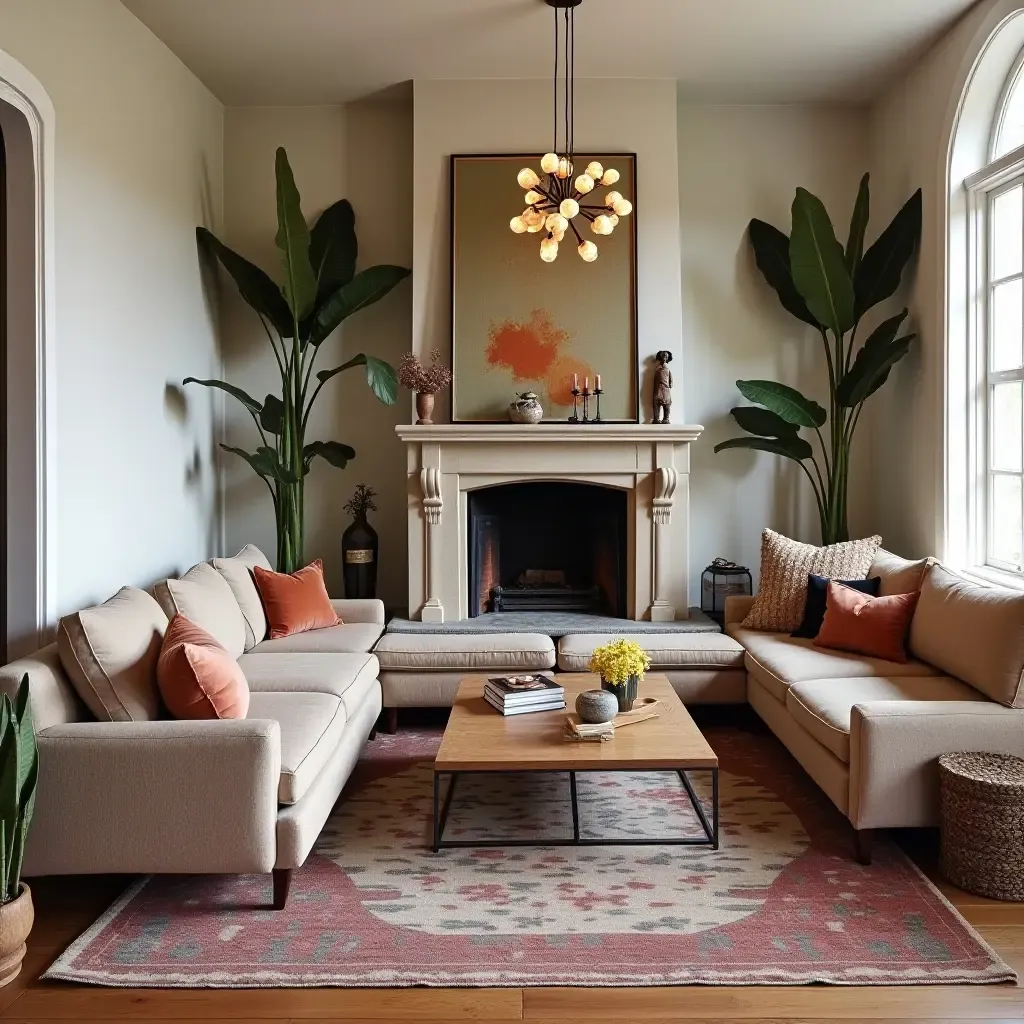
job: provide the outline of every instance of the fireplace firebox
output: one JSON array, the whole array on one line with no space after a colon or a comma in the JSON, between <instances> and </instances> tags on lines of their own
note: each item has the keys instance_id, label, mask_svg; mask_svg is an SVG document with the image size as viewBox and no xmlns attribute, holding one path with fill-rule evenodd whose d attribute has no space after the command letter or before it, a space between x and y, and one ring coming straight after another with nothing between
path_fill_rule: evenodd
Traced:
<instances>
[{"instance_id":1,"label":"fireplace firebox","mask_svg":"<svg viewBox=\"0 0 1024 1024\"><path fill-rule=\"evenodd\" d=\"M469 614L472 618L487 612L520 611L576 611L625 617L626 613L626 552L627 492L593 484L537 481L494 486L472 491L468 497Z\"/></svg>"}]
</instances>

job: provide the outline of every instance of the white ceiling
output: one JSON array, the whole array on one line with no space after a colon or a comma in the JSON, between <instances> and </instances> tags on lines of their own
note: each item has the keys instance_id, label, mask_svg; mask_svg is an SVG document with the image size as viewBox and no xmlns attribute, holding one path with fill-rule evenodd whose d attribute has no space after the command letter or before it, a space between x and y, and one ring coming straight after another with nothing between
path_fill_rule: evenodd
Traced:
<instances>
[{"instance_id":1,"label":"white ceiling","mask_svg":"<svg viewBox=\"0 0 1024 1024\"><path fill-rule=\"evenodd\" d=\"M230 105L335 103L377 92L416 78L536 78L552 74L553 14L542 0L122 0L224 102ZM676 78L696 96L733 101L863 100L870 97L976 0L585 0L576 13L577 77Z\"/></svg>"}]
</instances>

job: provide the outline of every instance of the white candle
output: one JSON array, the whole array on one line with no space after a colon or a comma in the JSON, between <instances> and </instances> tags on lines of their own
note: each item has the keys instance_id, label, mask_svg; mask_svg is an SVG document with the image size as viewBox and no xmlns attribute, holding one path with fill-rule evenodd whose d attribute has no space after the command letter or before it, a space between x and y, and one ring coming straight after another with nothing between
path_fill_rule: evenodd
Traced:
<instances>
[{"instance_id":1,"label":"white candle","mask_svg":"<svg viewBox=\"0 0 1024 1024\"><path fill-rule=\"evenodd\" d=\"M573 376L573 390L578 390L578 384L579 386L578 378L578 374L574 373Z\"/></svg>"},{"instance_id":2,"label":"white candle","mask_svg":"<svg viewBox=\"0 0 1024 1024\"><path fill-rule=\"evenodd\" d=\"M596 381L595 387L597 391L601 389L601 375L597 374L595 379Z\"/></svg>"},{"instance_id":3,"label":"white candle","mask_svg":"<svg viewBox=\"0 0 1024 1024\"><path fill-rule=\"evenodd\" d=\"M584 382L584 392L590 391L589 390L589 377L585 377Z\"/></svg>"}]
</instances>

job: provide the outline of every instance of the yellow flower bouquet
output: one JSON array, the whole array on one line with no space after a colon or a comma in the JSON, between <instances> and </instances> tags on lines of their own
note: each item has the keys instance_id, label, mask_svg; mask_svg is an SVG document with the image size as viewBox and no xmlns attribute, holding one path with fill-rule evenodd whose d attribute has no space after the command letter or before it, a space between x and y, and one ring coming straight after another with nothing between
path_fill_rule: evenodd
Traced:
<instances>
[{"instance_id":1,"label":"yellow flower bouquet","mask_svg":"<svg viewBox=\"0 0 1024 1024\"><path fill-rule=\"evenodd\" d=\"M630 711L637 696L639 681L650 666L650 659L647 653L637 642L622 638L596 648L589 663L589 671L601 674L603 688L615 694L619 702L619 711Z\"/></svg>"}]
</instances>

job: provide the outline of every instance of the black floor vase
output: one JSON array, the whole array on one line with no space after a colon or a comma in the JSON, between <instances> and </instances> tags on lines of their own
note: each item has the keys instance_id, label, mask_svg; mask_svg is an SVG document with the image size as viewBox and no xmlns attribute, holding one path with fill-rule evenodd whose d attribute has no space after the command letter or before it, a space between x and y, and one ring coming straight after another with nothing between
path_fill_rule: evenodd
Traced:
<instances>
[{"instance_id":1,"label":"black floor vase","mask_svg":"<svg viewBox=\"0 0 1024 1024\"><path fill-rule=\"evenodd\" d=\"M355 519L344 532L342 539L345 597L353 599L376 598L378 555L378 535L363 515Z\"/></svg>"}]
</instances>

